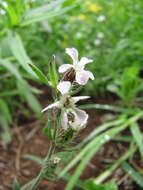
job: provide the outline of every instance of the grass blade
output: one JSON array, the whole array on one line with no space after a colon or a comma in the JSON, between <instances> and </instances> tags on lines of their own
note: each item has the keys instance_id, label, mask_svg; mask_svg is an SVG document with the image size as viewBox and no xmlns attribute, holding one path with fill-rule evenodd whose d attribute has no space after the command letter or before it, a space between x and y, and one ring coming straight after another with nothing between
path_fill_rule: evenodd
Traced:
<instances>
[{"instance_id":1,"label":"grass blade","mask_svg":"<svg viewBox=\"0 0 143 190\"><path fill-rule=\"evenodd\" d=\"M126 162L125 161L122 165L123 168L131 177L139 186L143 188L143 177L136 171L131 167L131 165Z\"/></svg>"},{"instance_id":2,"label":"grass blade","mask_svg":"<svg viewBox=\"0 0 143 190\"><path fill-rule=\"evenodd\" d=\"M32 64L28 64L30 65L32 69L40 80L41 82L45 84L50 86L49 82L47 78L40 69L33 64L31 63Z\"/></svg>"},{"instance_id":3,"label":"grass blade","mask_svg":"<svg viewBox=\"0 0 143 190\"><path fill-rule=\"evenodd\" d=\"M102 173L102 174L97 177L96 178L95 180L96 184L99 184L106 180L109 176L113 174L114 170L122 164L122 162L126 160L135 152L136 148L135 145L132 149L132 145L129 150L125 153L113 164L112 165L112 166L103 172Z\"/></svg>"},{"instance_id":4,"label":"grass blade","mask_svg":"<svg viewBox=\"0 0 143 190\"><path fill-rule=\"evenodd\" d=\"M138 146L140 153L143 159L143 143L142 134L137 123L133 123L130 128L131 130L132 136L133 134L134 139Z\"/></svg>"},{"instance_id":5,"label":"grass blade","mask_svg":"<svg viewBox=\"0 0 143 190\"><path fill-rule=\"evenodd\" d=\"M3 113L9 124L12 124L12 118L10 113L9 108L7 104L4 100L0 98L0 109L2 113Z\"/></svg>"},{"instance_id":6,"label":"grass blade","mask_svg":"<svg viewBox=\"0 0 143 190\"><path fill-rule=\"evenodd\" d=\"M107 142L112 138L114 137L123 130L128 127L131 123L136 121L137 120L141 117L143 116L143 113L141 112L139 113L127 120L124 124L117 128L108 130L108 131L100 135L96 138L91 141L74 159L71 162L59 175L59 177L61 177L73 167L78 161L82 159L81 163L79 164L71 179L67 185L66 190L71 190L79 177L83 171L85 167L88 162L99 149L103 144ZM107 137L108 135L108 139Z\"/></svg>"}]
</instances>

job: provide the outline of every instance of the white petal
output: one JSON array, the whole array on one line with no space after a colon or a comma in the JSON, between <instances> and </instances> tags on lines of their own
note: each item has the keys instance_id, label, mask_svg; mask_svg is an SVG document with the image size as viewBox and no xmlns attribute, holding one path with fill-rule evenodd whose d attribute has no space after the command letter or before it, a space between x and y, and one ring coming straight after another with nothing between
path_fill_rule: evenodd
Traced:
<instances>
[{"instance_id":1,"label":"white petal","mask_svg":"<svg viewBox=\"0 0 143 190\"><path fill-rule=\"evenodd\" d=\"M72 68L72 65L68 64L64 64L60 66L58 70L60 74L61 73L62 73L66 72L69 68Z\"/></svg>"},{"instance_id":2,"label":"white petal","mask_svg":"<svg viewBox=\"0 0 143 190\"><path fill-rule=\"evenodd\" d=\"M97 34L97 38L102 39L104 38L104 33L100 32Z\"/></svg>"},{"instance_id":3,"label":"white petal","mask_svg":"<svg viewBox=\"0 0 143 190\"><path fill-rule=\"evenodd\" d=\"M74 116L75 115L74 123L73 121L71 125L72 127L73 128L76 130L80 130L80 129L85 127L87 123L88 118L88 114L84 111L79 109L76 109L75 112Z\"/></svg>"},{"instance_id":4,"label":"white petal","mask_svg":"<svg viewBox=\"0 0 143 190\"><path fill-rule=\"evenodd\" d=\"M78 72L76 74L76 82L81 85L85 85L87 82L89 78L93 80L94 80L94 78L93 74L89 71L88 71L82 70L84 71Z\"/></svg>"},{"instance_id":5,"label":"white petal","mask_svg":"<svg viewBox=\"0 0 143 190\"><path fill-rule=\"evenodd\" d=\"M58 86L57 84L57 89L62 93L60 94L64 94L68 93L71 86L71 83L68 81L62 81L64 82L59 82Z\"/></svg>"},{"instance_id":6,"label":"white petal","mask_svg":"<svg viewBox=\"0 0 143 190\"><path fill-rule=\"evenodd\" d=\"M98 22L103 22L104 21L106 17L104 15L100 15L97 19Z\"/></svg>"},{"instance_id":7,"label":"white petal","mask_svg":"<svg viewBox=\"0 0 143 190\"><path fill-rule=\"evenodd\" d=\"M62 110L61 117L61 125L64 130L67 130L68 126L68 120L67 113L63 111Z\"/></svg>"},{"instance_id":8,"label":"white petal","mask_svg":"<svg viewBox=\"0 0 143 190\"><path fill-rule=\"evenodd\" d=\"M46 107L40 112L44 112L48 110L49 109L55 108L55 107L59 108L60 104L58 100L57 102L54 103L49 105L49 106Z\"/></svg>"},{"instance_id":9,"label":"white petal","mask_svg":"<svg viewBox=\"0 0 143 190\"><path fill-rule=\"evenodd\" d=\"M90 98L90 96L80 96L76 97L72 97L73 103L75 103L81 100L84 100Z\"/></svg>"},{"instance_id":10,"label":"white petal","mask_svg":"<svg viewBox=\"0 0 143 190\"><path fill-rule=\"evenodd\" d=\"M93 62L93 60L91 59L85 58L87 57L82 57L79 63L77 63L81 66L83 66L89 63Z\"/></svg>"},{"instance_id":11,"label":"white petal","mask_svg":"<svg viewBox=\"0 0 143 190\"><path fill-rule=\"evenodd\" d=\"M66 53L72 58L73 62L73 64L79 63L78 62L78 51L74 48L66 48Z\"/></svg>"},{"instance_id":12,"label":"white petal","mask_svg":"<svg viewBox=\"0 0 143 190\"><path fill-rule=\"evenodd\" d=\"M7 8L8 6L6 2L4 1L2 1L2 3L3 7Z\"/></svg>"}]
</instances>

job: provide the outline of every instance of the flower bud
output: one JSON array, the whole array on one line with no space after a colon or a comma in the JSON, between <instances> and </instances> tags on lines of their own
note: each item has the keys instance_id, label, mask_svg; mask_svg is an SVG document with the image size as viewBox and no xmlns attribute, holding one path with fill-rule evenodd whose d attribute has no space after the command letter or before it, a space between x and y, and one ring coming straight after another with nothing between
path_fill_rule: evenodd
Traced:
<instances>
[{"instance_id":1,"label":"flower bud","mask_svg":"<svg viewBox=\"0 0 143 190\"><path fill-rule=\"evenodd\" d=\"M63 77L63 81L70 81L71 83L75 81L75 72L73 68L71 68L67 70Z\"/></svg>"}]
</instances>

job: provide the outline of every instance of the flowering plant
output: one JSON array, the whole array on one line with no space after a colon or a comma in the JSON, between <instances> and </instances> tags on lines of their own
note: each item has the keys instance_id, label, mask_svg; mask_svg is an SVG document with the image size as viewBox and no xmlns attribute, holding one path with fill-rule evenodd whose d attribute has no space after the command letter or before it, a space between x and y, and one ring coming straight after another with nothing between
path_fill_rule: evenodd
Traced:
<instances>
[{"instance_id":1,"label":"flowering plant","mask_svg":"<svg viewBox=\"0 0 143 190\"><path fill-rule=\"evenodd\" d=\"M74 48L67 48L66 53L73 59L73 64L65 64L61 65L58 69L59 73L64 73L64 75L60 81L58 79L55 67L55 56L53 56L49 65L50 84L46 77L35 65L31 65L32 69L43 82L50 85L52 87L54 94L54 102L43 109L42 112L48 111L48 120L51 121L50 113L52 113L52 117L53 123L51 122L48 126L48 134L51 141L51 145L48 153L44 161L40 172L38 176L24 186L23 185L22 190L35 190L40 182L44 177L47 173L50 167L54 165L54 169L61 160L60 158L54 156L57 147L62 148L63 144L69 143L73 138L75 134L79 134L77 133L86 126L88 118L88 114L83 110L79 109L76 104L78 101L88 99L90 96L78 96L72 97L71 94L76 83L79 85L85 85L90 77L93 81L94 77L93 74L89 71L84 70L86 64L92 62L92 60L84 57L78 62L78 51ZM61 137L61 130L63 135ZM70 138L68 138L69 136L70 134Z\"/></svg>"}]
</instances>

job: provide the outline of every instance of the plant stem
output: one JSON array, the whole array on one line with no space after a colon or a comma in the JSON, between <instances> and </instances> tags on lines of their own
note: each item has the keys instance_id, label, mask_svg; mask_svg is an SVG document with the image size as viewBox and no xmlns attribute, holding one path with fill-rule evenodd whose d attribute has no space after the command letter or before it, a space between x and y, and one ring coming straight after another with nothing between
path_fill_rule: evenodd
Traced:
<instances>
[{"instance_id":1,"label":"plant stem","mask_svg":"<svg viewBox=\"0 0 143 190\"><path fill-rule=\"evenodd\" d=\"M55 144L53 141L50 146L50 148L46 157L44 161L44 163L42 168L39 174L34 181L30 190L35 190L37 186L38 186L40 182L43 178L46 172L47 172L48 166L47 168L48 162L50 159L55 149Z\"/></svg>"},{"instance_id":2,"label":"plant stem","mask_svg":"<svg viewBox=\"0 0 143 190\"><path fill-rule=\"evenodd\" d=\"M54 126L53 141L52 139L51 143L47 156L45 157L43 165L40 172L38 176L32 180L24 186L23 185L22 190L35 190L39 184L40 182L43 178L47 172L48 168L48 164L50 163L48 163L51 157L54 152L56 146L55 139L56 139L57 127L58 121L56 120ZM56 118L56 116L54 117Z\"/></svg>"}]
</instances>

